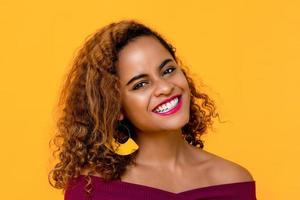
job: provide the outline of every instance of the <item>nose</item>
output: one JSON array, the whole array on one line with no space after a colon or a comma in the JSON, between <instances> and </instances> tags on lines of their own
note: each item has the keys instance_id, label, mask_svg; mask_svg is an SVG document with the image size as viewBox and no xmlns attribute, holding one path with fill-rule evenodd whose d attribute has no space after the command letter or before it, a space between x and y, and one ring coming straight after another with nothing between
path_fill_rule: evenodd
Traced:
<instances>
[{"instance_id":1,"label":"nose","mask_svg":"<svg viewBox=\"0 0 300 200\"><path fill-rule=\"evenodd\" d=\"M172 94L173 90L174 90L174 86L171 82L161 79L157 81L156 84L155 88L154 93L155 96L159 96L162 95L167 96L171 94Z\"/></svg>"}]
</instances>

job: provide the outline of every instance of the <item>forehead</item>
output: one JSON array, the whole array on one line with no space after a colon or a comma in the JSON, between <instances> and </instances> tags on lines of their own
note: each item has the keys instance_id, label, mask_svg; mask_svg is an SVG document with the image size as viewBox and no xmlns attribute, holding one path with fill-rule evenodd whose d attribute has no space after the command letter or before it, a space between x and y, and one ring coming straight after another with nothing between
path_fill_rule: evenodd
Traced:
<instances>
[{"instance_id":1,"label":"forehead","mask_svg":"<svg viewBox=\"0 0 300 200\"><path fill-rule=\"evenodd\" d=\"M117 68L118 74L121 80L126 80L137 74L150 72L150 70L156 70L159 65L167 58L174 60L172 56L164 46L155 38L151 36L141 36L130 42L119 52L118 59Z\"/></svg>"}]
</instances>

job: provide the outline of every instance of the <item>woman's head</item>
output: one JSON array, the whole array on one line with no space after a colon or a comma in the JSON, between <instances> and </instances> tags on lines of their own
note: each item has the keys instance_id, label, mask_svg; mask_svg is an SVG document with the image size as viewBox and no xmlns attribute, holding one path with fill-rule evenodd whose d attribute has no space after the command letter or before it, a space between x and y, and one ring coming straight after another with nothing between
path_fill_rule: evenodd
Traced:
<instances>
[{"instance_id":1,"label":"woman's head","mask_svg":"<svg viewBox=\"0 0 300 200\"><path fill-rule=\"evenodd\" d=\"M174 47L154 31L142 24L132 20L125 20L110 24L100 29L87 40L79 51L67 75L66 80L61 92L59 107L61 112L57 122L57 133L53 139L54 143L58 148L55 152L59 153L59 161L49 173L49 181L52 186L65 189L70 178L76 177L85 169L89 169L90 174L97 172L105 179L117 179L125 172L127 165L134 164L134 159L138 151L126 156L120 156L106 148L104 144L112 138L118 136L117 125L118 120L126 118L137 131L154 132L181 129L184 137L190 144L203 148L203 144L200 138L212 124L212 118L217 116L214 103L205 93L199 92L179 60L176 56ZM161 116L156 112L164 112L162 107L157 107L162 101L178 95L183 107L173 115ZM144 73L142 78L133 80L132 78ZM55 181L54 186L51 182L50 176Z\"/></svg>"},{"instance_id":2,"label":"woman's head","mask_svg":"<svg viewBox=\"0 0 300 200\"><path fill-rule=\"evenodd\" d=\"M181 69L181 66L176 62L176 58L172 56L174 52L165 48L155 36L139 36L122 48L118 55L118 60L115 65L120 82L120 94L121 100L122 116L127 118L134 126L138 132L144 132L152 134L164 131L180 130L189 120L190 100L190 94L188 82ZM176 111L178 108L178 112L168 112L168 110ZM175 106L174 110L166 108L169 105L171 109Z\"/></svg>"}]
</instances>

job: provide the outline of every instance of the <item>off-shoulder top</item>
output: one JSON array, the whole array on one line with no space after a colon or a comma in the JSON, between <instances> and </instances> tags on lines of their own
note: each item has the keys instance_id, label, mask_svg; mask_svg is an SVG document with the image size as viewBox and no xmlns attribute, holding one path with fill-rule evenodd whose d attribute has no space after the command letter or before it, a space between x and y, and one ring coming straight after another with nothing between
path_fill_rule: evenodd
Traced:
<instances>
[{"instance_id":1,"label":"off-shoulder top","mask_svg":"<svg viewBox=\"0 0 300 200\"><path fill-rule=\"evenodd\" d=\"M78 178L74 178L70 181L68 186L65 191L64 198L66 200L256 200L256 196L255 181L240 182L223 184L215 185L204 187L197 188L177 193L172 192L144 185L126 182L119 180L114 180L105 182L103 178L96 176L91 176L91 182L93 189L90 197L88 197L84 190L85 190L86 180L84 175L80 175Z\"/></svg>"}]
</instances>

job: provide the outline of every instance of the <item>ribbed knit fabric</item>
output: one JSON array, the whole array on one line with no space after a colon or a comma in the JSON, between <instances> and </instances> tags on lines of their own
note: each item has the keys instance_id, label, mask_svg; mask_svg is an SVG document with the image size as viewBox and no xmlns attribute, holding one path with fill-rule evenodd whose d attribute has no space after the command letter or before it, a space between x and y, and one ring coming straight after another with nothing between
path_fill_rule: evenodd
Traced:
<instances>
[{"instance_id":1,"label":"ribbed knit fabric","mask_svg":"<svg viewBox=\"0 0 300 200\"><path fill-rule=\"evenodd\" d=\"M171 192L156 188L148 186L116 180L106 182L100 177L95 176L91 176L91 183L94 189L90 197L87 196L84 190L85 184L87 183L84 175L80 175L79 177L72 179L70 183L65 192L64 199L67 200L256 200L256 194L255 181L233 183L216 185L198 188L176 193Z\"/></svg>"}]
</instances>

